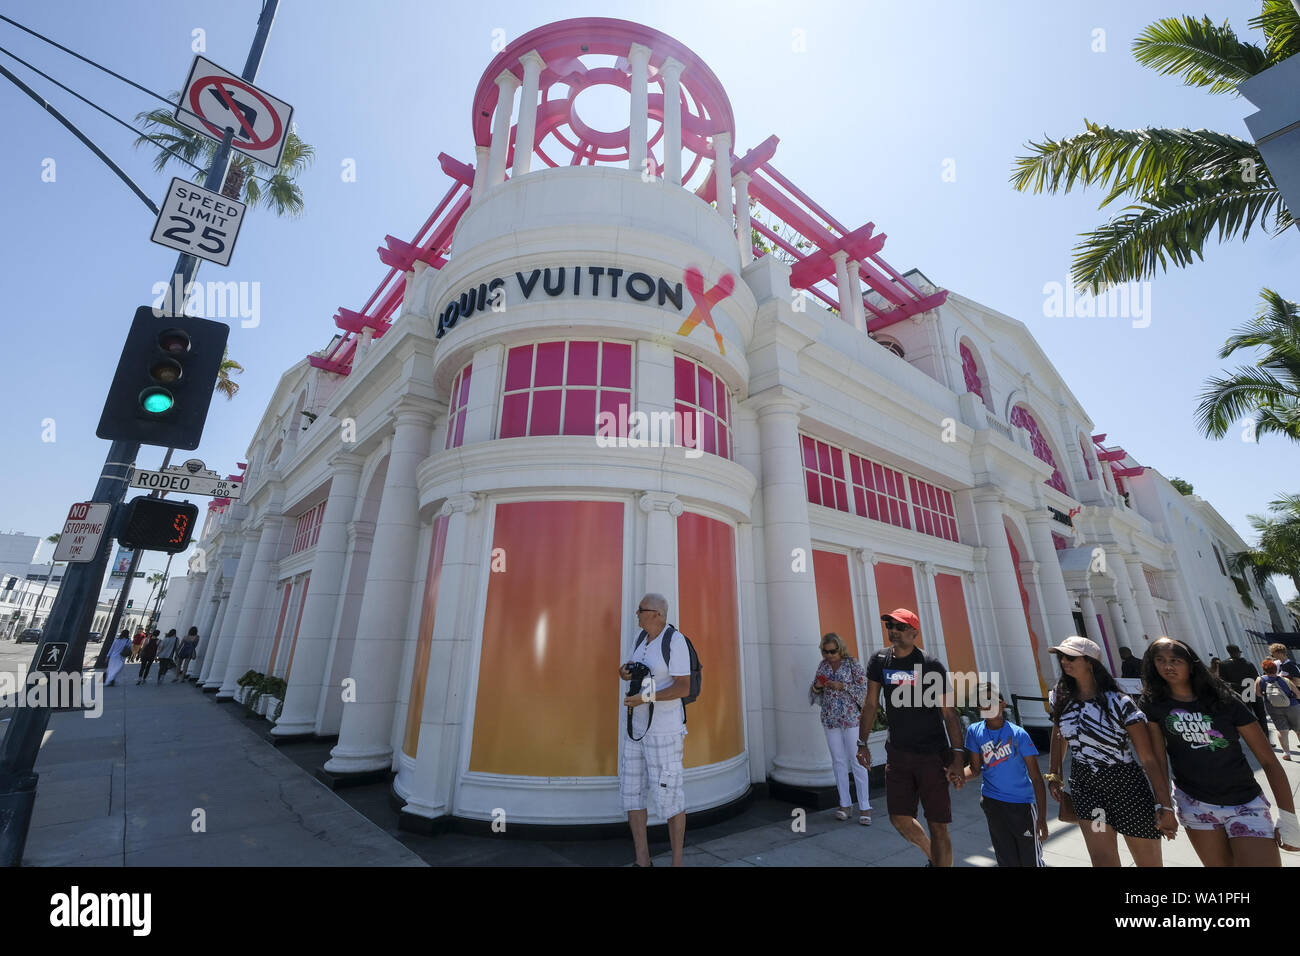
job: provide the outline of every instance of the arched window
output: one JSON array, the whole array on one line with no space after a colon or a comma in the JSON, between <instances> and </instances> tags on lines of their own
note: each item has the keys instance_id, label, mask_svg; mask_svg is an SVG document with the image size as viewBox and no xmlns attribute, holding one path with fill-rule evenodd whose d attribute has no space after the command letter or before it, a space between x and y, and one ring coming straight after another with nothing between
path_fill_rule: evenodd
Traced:
<instances>
[{"instance_id":1,"label":"arched window","mask_svg":"<svg viewBox=\"0 0 1300 956\"><path fill-rule=\"evenodd\" d=\"M1051 476L1045 483L1064 494L1068 494L1064 480L1047 440L1040 430L1034 417L1024 406L1018 405L1011 411L1010 424L1026 429L1030 435L1033 454L1040 460L1052 466L1053 472Z\"/></svg>"},{"instance_id":2,"label":"arched window","mask_svg":"<svg viewBox=\"0 0 1300 956\"><path fill-rule=\"evenodd\" d=\"M897 341L887 338L875 338L874 340L880 345L900 358L905 358L905 352L903 348Z\"/></svg>"},{"instance_id":3,"label":"arched window","mask_svg":"<svg viewBox=\"0 0 1300 956\"><path fill-rule=\"evenodd\" d=\"M985 393L978 366L973 351L966 343L962 342L959 347L965 384L968 392L976 394L987 407L989 404L989 400Z\"/></svg>"}]
</instances>

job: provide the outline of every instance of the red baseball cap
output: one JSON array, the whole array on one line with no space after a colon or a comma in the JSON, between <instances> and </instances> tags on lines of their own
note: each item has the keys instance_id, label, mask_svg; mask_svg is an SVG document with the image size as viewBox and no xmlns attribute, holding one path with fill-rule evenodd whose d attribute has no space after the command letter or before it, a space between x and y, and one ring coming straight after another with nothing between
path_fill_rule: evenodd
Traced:
<instances>
[{"instance_id":1,"label":"red baseball cap","mask_svg":"<svg viewBox=\"0 0 1300 956\"><path fill-rule=\"evenodd\" d=\"M905 608L899 608L886 614L882 614L881 619L883 621L893 620L907 625L919 631L920 629L920 623L919 619L915 613Z\"/></svg>"}]
</instances>

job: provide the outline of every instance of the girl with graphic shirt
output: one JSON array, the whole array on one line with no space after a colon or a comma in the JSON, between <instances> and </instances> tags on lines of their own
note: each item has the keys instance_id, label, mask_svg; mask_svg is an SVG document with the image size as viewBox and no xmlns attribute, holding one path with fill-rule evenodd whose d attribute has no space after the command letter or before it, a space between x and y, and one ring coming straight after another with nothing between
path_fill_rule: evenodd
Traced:
<instances>
[{"instance_id":1,"label":"girl with graphic shirt","mask_svg":"<svg viewBox=\"0 0 1300 956\"><path fill-rule=\"evenodd\" d=\"M1167 759L1172 768L1178 817L1202 863L1208 867L1233 866L1281 866L1278 845L1291 851L1300 847L1300 826L1297 822L1289 783L1253 713L1220 681L1213 678L1193 650L1181 642L1162 636L1149 646L1143 658L1141 708L1149 720L1147 728L1151 744L1162 767ZM1242 751L1240 741L1244 739L1263 769L1279 807L1280 831L1273 826L1267 801Z\"/></svg>"},{"instance_id":2,"label":"girl with graphic shirt","mask_svg":"<svg viewBox=\"0 0 1300 956\"><path fill-rule=\"evenodd\" d=\"M871 826L871 812L868 771L854 759L862 708L867 690L867 675L861 663L849 655L845 642L836 633L827 633L821 641L822 660L814 676L814 681L810 689L810 703L820 702L822 722L832 759L840 803L835 815L838 820L850 819L849 768L853 770L859 802L859 823Z\"/></svg>"},{"instance_id":3,"label":"girl with graphic shirt","mask_svg":"<svg viewBox=\"0 0 1300 956\"><path fill-rule=\"evenodd\" d=\"M1061 802L1064 786L1060 770L1068 743L1072 757L1069 792L1093 867L1120 867L1117 833L1122 835L1138 867L1161 867L1161 835L1173 840L1177 828L1162 762L1157 761L1143 726L1147 720L1128 695L1122 693L1101 661L1101 647L1086 638L1071 636L1049 652L1058 656L1062 675L1049 697L1053 727L1048 774L1044 778L1054 799Z\"/></svg>"}]
</instances>

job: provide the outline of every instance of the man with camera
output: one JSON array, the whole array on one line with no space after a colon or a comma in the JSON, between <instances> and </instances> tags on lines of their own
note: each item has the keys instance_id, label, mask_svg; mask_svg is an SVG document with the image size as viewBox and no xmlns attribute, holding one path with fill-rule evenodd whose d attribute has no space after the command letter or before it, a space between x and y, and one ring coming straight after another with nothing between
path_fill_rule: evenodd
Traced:
<instances>
[{"instance_id":1,"label":"man with camera","mask_svg":"<svg viewBox=\"0 0 1300 956\"><path fill-rule=\"evenodd\" d=\"M647 837L647 787L655 794L657 809L667 822L674 866L682 866L685 824L685 806L682 763L686 726L682 699L690 693L691 659L685 638L665 621L669 603L663 595L651 593L641 599L636 616L643 635L628 661L620 667L619 676L628 682L624 703L629 710L620 770L620 792L634 840L636 866L651 866ZM665 655L664 641L671 642Z\"/></svg>"}]
</instances>

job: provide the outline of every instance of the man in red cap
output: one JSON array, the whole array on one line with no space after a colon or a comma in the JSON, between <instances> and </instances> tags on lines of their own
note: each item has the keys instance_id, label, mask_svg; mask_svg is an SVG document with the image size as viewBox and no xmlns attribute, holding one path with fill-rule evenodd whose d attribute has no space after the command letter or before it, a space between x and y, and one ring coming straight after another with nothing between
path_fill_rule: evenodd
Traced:
<instances>
[{"instance_id":1,"label":"man in red cap","mask_svg":"<svg viewBox=\"0 0 1300 956\"><path fill-rule=\"evenodd\" d=\"M889 646L872 655L867 666L868 689L859 729L858 760L865 767L870 768L868 737L874 725L882 688L889 687L884 699L889 729L886 744L887 761L885 770L887 806L891 822L902 836L926 853L928 866L951 867L953 854L948 828L952 818L948 783L960 788L964 781L964 745L961 725L944 665L917 647L921 624L914 611L900 608L882 616ZM930 832L929 836L916 818L918 800L923 808Z\"/></svg>"}]
</instances>

